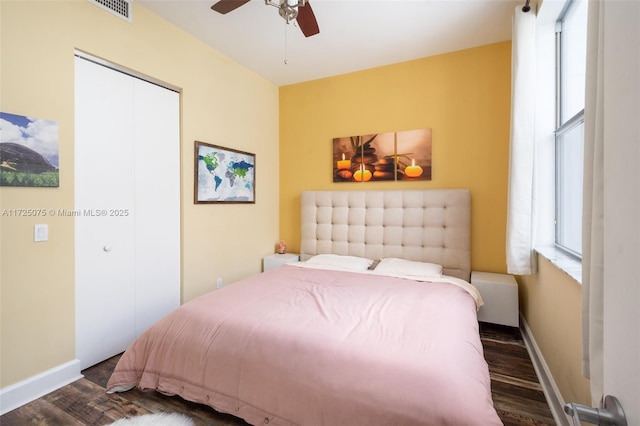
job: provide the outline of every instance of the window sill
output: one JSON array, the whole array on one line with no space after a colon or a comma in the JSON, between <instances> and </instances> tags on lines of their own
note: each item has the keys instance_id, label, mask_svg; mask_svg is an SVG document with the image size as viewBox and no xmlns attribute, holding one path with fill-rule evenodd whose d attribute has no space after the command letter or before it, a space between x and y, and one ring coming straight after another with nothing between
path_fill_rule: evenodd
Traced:
<instances>
[{"instance_id":1,"label":"window sill","mask_svg":"<svg viewBox=\"0 0 640 426\"><path fill-rule=\"evenodd\" d=\"M582 284L582 266L581 261L570 256L553 246L546 246L544 247L537 247L535 250L538 254L546 259L561 270L567 274L580 284Z\"/></svg>"}]
</instances>

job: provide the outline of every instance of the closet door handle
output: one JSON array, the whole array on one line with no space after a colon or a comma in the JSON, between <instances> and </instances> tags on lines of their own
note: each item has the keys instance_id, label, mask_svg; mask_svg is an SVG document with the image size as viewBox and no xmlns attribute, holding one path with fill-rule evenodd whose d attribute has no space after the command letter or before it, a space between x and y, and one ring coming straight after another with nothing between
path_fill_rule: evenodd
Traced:
<instances>
[{"instance_id":1,"label":"closet door handle","mask_svg":"<svg viewBox=\"0 0 640 426\"><path fill-rule=\"evenodd\" d=\"M604 397L603 409L595 408L575 403L569 403L564 406L565 413L571 417L572 423L575 426L581 425L583 421L593 424L607 426L627 426L627 421L622 406L616 397L608 395Z\"/></svg>"},{"instance_id":2,"label":"closet door handle","mask_svg":"<svg viewBox=\"0 0 640 426\"><path fill-rule=\"evenodd\" d=\"M111 247L111 246L107 244L107 245L104 246L103 249L104 252L110 252L112 248Z\"/></svg>"}]
</instances>

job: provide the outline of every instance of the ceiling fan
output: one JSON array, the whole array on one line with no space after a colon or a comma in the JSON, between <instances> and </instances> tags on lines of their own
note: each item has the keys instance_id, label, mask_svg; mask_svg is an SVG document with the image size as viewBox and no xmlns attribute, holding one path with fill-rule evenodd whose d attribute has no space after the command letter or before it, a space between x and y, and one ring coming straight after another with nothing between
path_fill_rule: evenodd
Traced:
<instances>
[{"instance_id":1,"label":"ceiling fan","mask_svg":"<svg viewBox=\"0 0 640 426\"><path fill-rule=\"evenodd\" d=\"M287 23L295 19L305 37L309 37L319 33L319 28L313 11L308 0L265 0L265 4L273 6L278 8L280 16L284 18ZM210 8L219 13L224 14L228 13L247 3L250 0L220 0Z\"/></svg>"}]
</instances>

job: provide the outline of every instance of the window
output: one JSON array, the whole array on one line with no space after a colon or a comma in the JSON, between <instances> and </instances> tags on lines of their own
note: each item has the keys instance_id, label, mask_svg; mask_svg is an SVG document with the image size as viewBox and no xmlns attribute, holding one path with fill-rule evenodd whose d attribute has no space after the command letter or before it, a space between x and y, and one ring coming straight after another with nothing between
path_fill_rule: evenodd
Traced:
<instances>
[{"instance_id":1,"label":"window","mask_svg":"<svg viewBox=\"0 0 640 426\"><path fill-rule=\"evenodd\" d=\"M556 156L556 175L555 242L556 246L574 256L581 258L582 242L582 201L585 85L586 55L587 17L588 2L584 0L568 0L556 24L556 82L556 130L555 134Z\"/></svg>"}]
</instances>

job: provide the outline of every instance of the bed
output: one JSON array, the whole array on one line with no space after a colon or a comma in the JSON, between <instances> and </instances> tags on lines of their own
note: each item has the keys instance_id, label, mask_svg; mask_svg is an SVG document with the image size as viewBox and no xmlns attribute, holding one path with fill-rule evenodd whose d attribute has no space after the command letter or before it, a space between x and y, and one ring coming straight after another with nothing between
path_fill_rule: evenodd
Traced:
<instances>
[{"instance_id":1,"label":"bed","mask_svg":"<svg viewBox=\"0 0 640 426\"><path fill-rule=\"evenodd\" d=\"M144 332L122 355L107 385L108 392L121 392L137 387L183 398L244 419L250 424L291 425L487 425L502 424L493 407L488 369L478 331L477 309L483 304L479 293L468 281L470 274L470 191L452 190L356 191L308 191L301 194L301 262L284 265L237 282L187 302Z\"/></svg>"}]
</instances>

